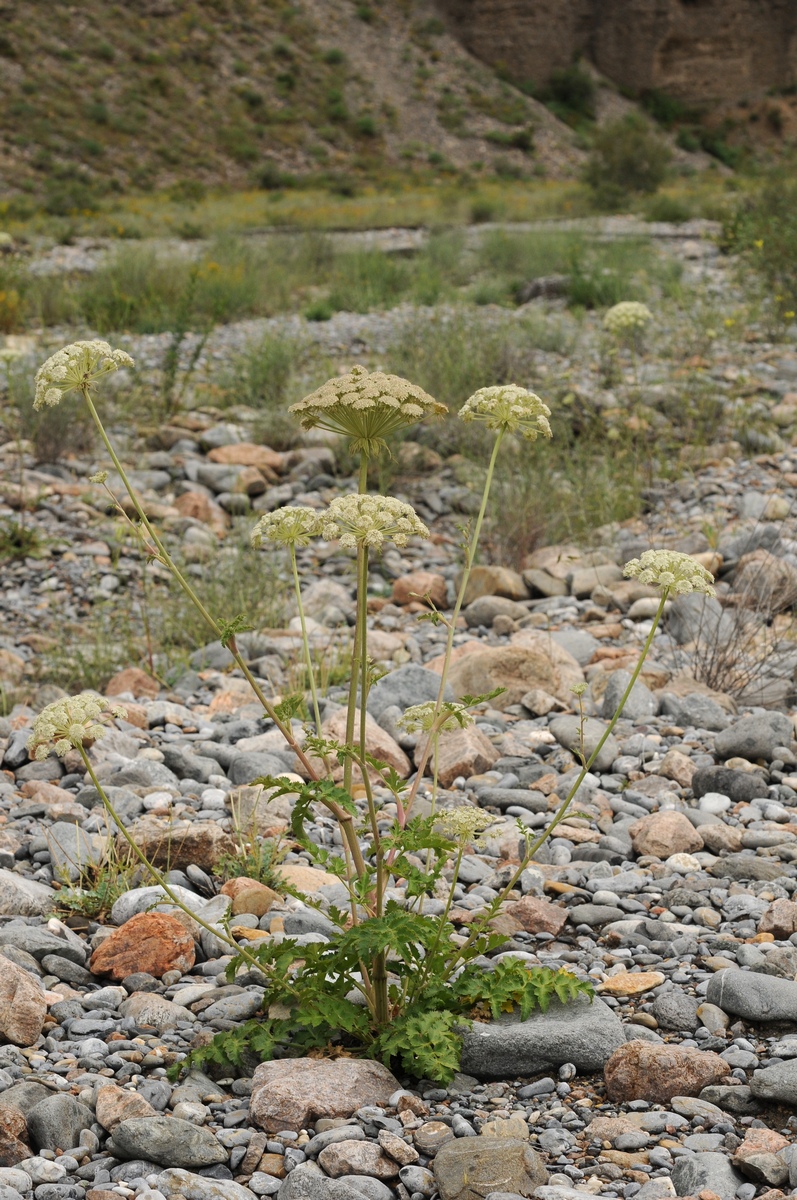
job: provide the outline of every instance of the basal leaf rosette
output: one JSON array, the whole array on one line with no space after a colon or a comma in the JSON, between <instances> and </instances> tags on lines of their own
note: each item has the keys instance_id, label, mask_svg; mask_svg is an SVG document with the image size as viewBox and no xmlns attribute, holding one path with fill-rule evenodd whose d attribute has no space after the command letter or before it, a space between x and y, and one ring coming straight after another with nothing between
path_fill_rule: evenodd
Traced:
<instances>
[{"instance_id":1,"label":"basal leaf rosette","mask_svg":"<svg viewBox=\"0 0 797 1200\"><path fill-rule=\"evenodd\" d=\"M411 506L394 498L376 495L350 494L333 499L325 512L320 515L321 536L327 541L339 541L342 546L353 549L362 546L373 549L380 549L385 541L391 541L398 547L406 546L409 536L428 537L430 532Z\"/></svg>"},{"instance_id":2,"label":"basal leaf rosette","mask_svg":"<svg viewBox=\"0 0 797 1200\"><path fill-rule=\"evenodd\" d=\"M633 301L625 301L617 304L608 310L604 318L604 328L610 333L619 338L641 334L653 319L653 315L647 306L639 302Z\"/></svg>"},{"instance_id":3,"label":"basal leaf rosette","mask_svg":"<svg viewBox=\"0 0 797 1200\"><path fill-rule=\"evenodd\" d=\"M104 736L107 731L106 726L98 722L103 713L122 718L127 716L127 710L122 706L109 704L105 699L90 693L84 693L57 701L45 707L35 719L31 736L28 742L28 749L33 759L39 761L47 758L51 751L62 758L72 749L77 749Z\"/></svg>"},{"instance_id":4,"label":"basal leaf rosette","mask_svg":"<svg viewBox=\"0 0 797 1200\"><path fill-rule=\"evenodd\" d=\"M368 457L376 457L385 446L385 438L400 428L413 424L429 416L442 416L448 411L445 405L437 401L418 386L401 377L377 371L371 372L361 365L355 365L348 373L329 380L321 387L290 407L289 411L297 415L303 430L318 428L346 435L352 439L350 446L352 453L363 453Z\"/></svg>"},{"instance_id":5,"label":"basal leaf rosette","mask_svg":"<svg viewBox=\"0 0 797 1200\"><path fill-rule=\"evenodd\" d=\"M250 536L252 545L258 549L266 542L281 546L307 547L312 539L320 534L319 512L307 506L285 506L261 517L253 529Z\"/></svg>"},{"instance_id":6,"label":"basal leaf rosette","mask_svg":"<svg viewBox=\"0 0 797 1200\"><path fill-rule=\"evenodd\" d=\"M539 435L550 439L552 434L549 422L550 410L538 395L520 386L508 384L481 388L466 400L459 412L460 418L465 422L482 421L490 430L517 433L527 441L535 441Z\"/></svg>"},{"instance_id":7,"label":"basal leaf rosette","mask_svg":"<svg viewBox=\"0 0 797 1200\"><path fill-rule=\"evenodd\" d=\"M134 366L134 361L130 355L120 349L113 349L106 341L96 340L75 342L61 349L45 361L36 374L34 410L47 406L54 407L59 403L63 395L74 390L88 391L103 377L121 368Z\"/></svg>"},{"instance_id":8,"label":"basal leaf rosette","mask_svg":"<svg viewBox=\"0 0 797 1200\"><path fill-rule=\"evenodd\" d=\"M688 554L665 549L655 550L651 549L643 553L640 558L629 561L624 568L624 576L637 578L642 583L660 588L663 594L673 593L680 594L701 593L708 596L715 596L714 578L709 571Z\"/></svg>"}]
</instances>

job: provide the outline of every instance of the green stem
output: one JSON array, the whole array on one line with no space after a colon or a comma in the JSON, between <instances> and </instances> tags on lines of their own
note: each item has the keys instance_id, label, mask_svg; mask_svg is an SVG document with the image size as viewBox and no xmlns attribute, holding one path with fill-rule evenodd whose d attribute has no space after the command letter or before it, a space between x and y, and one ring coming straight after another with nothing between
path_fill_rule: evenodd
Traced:
<instances>
[{"instance_id":1,"label":"green stem","mask_svg":"<svg viewBox=\"0 0 797 1200\"><path fill-rule=\"evenodd\" d=\"M534 856L565 816L583 781L612 732L634 687L650 649L667 600L669 592L666 588L662 594L658 609L636 665L613 716L593 751L584 764L578 777L549 825L539 837L529 845L520 865L500 894L488 907L483 918L473 927L459 953L465 950L497 912L509 893L515 886L523 872L533 860Z\"/></svg>"},{"instance_id":2,"label":"green stem","mask_svg":"<svg viewBox=\"0 0 797 1200\"><path fill-rule=\"evenodd\" d=\"M367 479L369 463L369 459L365 452L361 450L360 457L360 462L358 480L358 490L359 494L367 494Z\"/></svg>"},{"instance_id":3,"label":"green stem","mask_svg":"<svg viewBox=\"0 0 797 1200\"><path fill-rule=\"evenodd\" d=\"M357 590L356 619L347 710L346 732L345 741L347 745L354 745L357 699L362 653L362 648L365 644L367 636L367 565L368 555L366 546L361 541L357 548ZM344 765L343 787L350 793L352 782L352 762L348 757ZM364 700L361 707L364 712Z\"/></svg>"},{"instance_id":4,"label":"green stem","mask_svg":"<svg viewBox=\"0 0 797 1200\"><path fill-rule=\"evenodd\" d=\"M321 737L321 722L317 691L307 630L297 563L295 544L291 543L290 548L290 556L294 585L295 594L300 622L305 661L312 698L313 712L318 736Z\"/></svg>"},{"instance_id":5,"label":"green stem","mask_svg":"<svg viewBox=\"0 0 797 1200\"><path fill-rule=\"evenodd\" d=\"M162 874L146 856L122 822L95 773L84 746L80 745L78 749L90 778L99 795L105 809L136 856L171 902L208 933L214 935L233 949L250 966L262 972L264 969L262 964L244 948L240 946L224 931L211 925L200 917L178 898Z\"/></svg>"},{"instance_id":6,"label":"green stem","mask_svg":"<svg viewBox=\"0 0 797 1200\"><path fill-rule=\"evenodd\" d=\"M464 602L466 591L474 563L482 526L484 520L498 454L505 431L503 427L498 433L493 448L487 472L479 511L467 551L463 573L454 609L450 621L439 690L434 713L439 713L445 697L445 691L450 665L457 620ZM432 747L432 739L430 735L426 740L423 750L418 762L416 777L411 789L405 808L405 819L415 799Z\"/></svg>"},{"instance_id":7,"label":"green stem","mask_svg":"<svg viewBox=\"0 0 797 1200\"><path fill-rule=\"evenodd\" d=\"M143 527L146 531L158 553L157 557L176 579L179 585L200 613L217 638L222 639L222 629L203 604L190 584L174 562L164 544L149 521L119 459L108 437L87 389L83 389L83 395L90 413L115 468L119 474ZM235 638L231 637L227 644L234 659L261 704L301 763L310 779L318 780L317 772L294 737L291 727L283 722L266 696L238 650ZM328 807L338 821L350 847L358 874L364 872L365 866L351 817L335 803L328 803Z\"/></svg>"}]
</instances>

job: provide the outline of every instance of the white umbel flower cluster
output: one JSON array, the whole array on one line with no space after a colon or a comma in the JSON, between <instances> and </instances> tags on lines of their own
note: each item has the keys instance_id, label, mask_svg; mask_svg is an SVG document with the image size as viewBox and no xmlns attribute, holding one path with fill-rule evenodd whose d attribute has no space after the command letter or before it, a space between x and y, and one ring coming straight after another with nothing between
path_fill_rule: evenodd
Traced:
<instances>
[{"instance_id":1,"label":"white umbel flower cluster","mask_svg":"<svg viewBox=\"0 0 797 1200\"><path fill-rule=\"evenodd\" d=\"M713 578L710 572L688 554L669 550L648 550L643 553L640 558L629 561L624 568L624 576L635 577L642 583L659 587L663 593L673 592L678 594L700 593L714 597Z\"/></svg>"},{"instance_id":2,"label":"white umbel flower cluster","mask_svg":"<svg viewBox=\"0 0 797 1200\"><path fill-rule=\"evenodd\" d=\"M260 518L251 533L251 543L256 548L260 548L265 541L277 545L306 547L312 538L320 535L319 514L313 509L306 506L286 506L273 512L267 513Z\"/></svg>"},{"instance_id":3,"label":"white umbel flower cluster","mask_svg":"<svg viewBox=\"0 0 797 1200\"><path fill-rule=\"evenodd\" d=\"M31 736L28 742L28 748L33 760L45 760L51 751L62 758L71 750L103 737L107 730L98 720L103 713L110 712L113 717L127 717L127 711L123 706L109 704L106 700L91 693L83 693L73 697L60 700L45 707L35 719Z\"/></svg>"},{"instance_id":4,"label":"white umbel flower cluster","mask_svg":"<svg viewBox=\"0 0 797 1200\"><path fill-rule=\"evenodd\" d=\"M411 506L394 498L375 495L351 494L333 499L324 513L320 515L321 536L328 541L337 540L343 547L354 548L361 545L378 550L387 539L397 546L404 546L410 536L429 537L429 531Z\"/></svg>"},{"instance_id":5,"label":"white umbel flower cluster","mask_svg":"<svg viewBox=\"0 0 797 1200\"><path fill-rule=\"evenodd\" d=\"M436 824L440 827L443 834L464 845L471 843L477 843L481 840L479 836L498 819L493 815L477 807L464 806L456 808L441 810L438 815Z\"/></svg>"},{"instance_id":6,"label":"white umbel flower cluster","mask_svg":"<svg viewBox=\"0 0 797 1200\"><path fill-rule=\"evenodd\" d=\"M640 334L653 319L653 315L646 305L633 301L625 301L614 305L605 315L603 324L607 331L617 337Z\"/></svg>"},{"instance_id":7,"label":"white umbel flower cluster","mask_svg":"<svg viewBox=\"0 0 797 1200\"><path fill-rule=\"evenodd\" d=\"M550 438L552 434L549 422L550 409L536 394L516 385L504 385L481 388L466 400L458 414L464 422L481 421L491 430L519 433L525 440L535 441L539 435Z\"/></svg>"},{"instance_id":8,"label":"white umbel flower cluster","mask_svg":"<svg viewBox=\"0 0 797 1200\"><path fill-rule=\"evenodd\" d=\"M401 377L381 372L369 372L364 366L356 365L348 373L329 380L321 387L290 407L289 411L297 415L303 429L321 428L353 438L351 450L373 456L382 449L385 437L399 428L413 424L428 416L445 414L448 409L420 388Z\"/></svg>"},{"instance_id":9,"label":"white umbel flower cluster","mask_svg":"<svg viewBox=\"0 0 797 1200\"><path fill-rule=\"evenodd\" d=\"M455 702L444 702L439 708L433 700L407 708L398 722L399 726L409 732L429 732L436 725L438 732L452 731L458 728L464 728L473 723L474 719L465 707Z\"/></svg>"},{"instance_id":10,"label":"white umbel flower cluster","mask_svg":"<svg viewBox=\"0 0 797 1200\"><path fill-rule=\"evenodd\" d=\"M100 340L74 342L56 352L39 369L35 378L35 391L34 408L39 409L45 406L56 406L64 394L70 391L88 389L94 386L98 380L120 368L134 366L134 361L131 356L122 350L113 350L107 342Z\"/></svg>"}]
</instances>

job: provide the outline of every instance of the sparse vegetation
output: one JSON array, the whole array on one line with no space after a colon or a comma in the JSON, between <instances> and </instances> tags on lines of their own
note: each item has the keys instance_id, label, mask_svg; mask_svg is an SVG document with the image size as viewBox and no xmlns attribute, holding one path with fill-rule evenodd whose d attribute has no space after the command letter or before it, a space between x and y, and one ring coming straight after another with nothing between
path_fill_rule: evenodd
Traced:
<instances>
[{"instance_id":1,"label":"sparse vegetation","mask_svg":"<svg viewBox=\"0 0 797 1200\"><path fill-rule=\"evenodd\" d=\"M585 181L593 191L596 201L600 206L610 208L619 206L631 196L654 193L665 180L670 156L668 147L640 116L632 114L620 120L604 126L595 133L593 147L584 175Z\"/></svg>"}]
</instances>

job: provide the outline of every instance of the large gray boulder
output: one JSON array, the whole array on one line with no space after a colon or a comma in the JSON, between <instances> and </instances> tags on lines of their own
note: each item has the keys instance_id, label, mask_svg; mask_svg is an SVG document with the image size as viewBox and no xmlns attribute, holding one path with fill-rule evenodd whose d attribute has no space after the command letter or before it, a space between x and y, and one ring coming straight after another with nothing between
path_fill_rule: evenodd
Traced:
<instances>
[{"instance_id":1,"label":"large gray boulder","mask_svg":"<svg viewBox=\"0 0 797 1200\"><path fill-rule=\"evenodd\" d=\"M399 668L382 677L369 692L366 707L371 716L378 721L384 710L394 705L400 708L402 713L410 706L437 699L439 693L441 678L437 673L421 666L411 664ZM453 692L447 687L446 698L453 699Z\"/></svg>"},{"instance_id":2,"label":"large gray boulder","mask_svg":"<svg viewBox=\"0 0 797 1200\"><path fill-rule=\"evenodd\" d=\"M580 997L566 1004L553 999L546 1013L535 1012L525 1021L520 1021L518 1013L504 1014L495 1022L477 1023L464 1032L460 1070L481 1079L494 1080L542 1074L567 1062L574 1064L579 1071L589 1072L601 1069L611 1055L626 1039L624 1028L618 1016L599 998L590 1003L588 997Z\"/></svg>"},{"instance_id":3,"label":"large gray boulder","mask_svg":"<svg viewBox=\"0 0 797 1200\"><path fill-rule=\"evenodd\" d=\"M744 1176L734 1169L729 1159L722 1153L700 1152L691 1156L678 1158L672 1168L672 1180L677 1196L696 1196L705 1190L715 1193L723 1200L733 1200L740 1185L745 1182Z\"/></svg>"},{"instance_id":4,"label":"large gray boulder","mask_svg":"<svg viewBox=\"0 0 797 1200\"><path fill-rule=\"evenodd\" d=\"M709 982L706 994L707 1003L716 1005L725 1012L753 1022L776 1021L797 1021L797 982L786 979L733 968L728 968L713 975Z\"/></svg>"},{"instance_id":5,"label":"large gray boulder","mask_svg":"<svg viewBox=\"0 0 797 1200\"><path fill-rule=\"evenodd\" d=\"M780 712L768 712L763 714L743 717L726 729L718 733L715 739L715 752L717 756L726 759L739 756L754 762L760 759L771 761L776 747L788 746L794 736L794 729L791 720Z\"/></svg>"}]
</instances>

